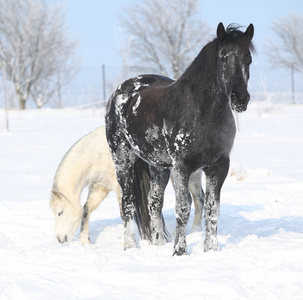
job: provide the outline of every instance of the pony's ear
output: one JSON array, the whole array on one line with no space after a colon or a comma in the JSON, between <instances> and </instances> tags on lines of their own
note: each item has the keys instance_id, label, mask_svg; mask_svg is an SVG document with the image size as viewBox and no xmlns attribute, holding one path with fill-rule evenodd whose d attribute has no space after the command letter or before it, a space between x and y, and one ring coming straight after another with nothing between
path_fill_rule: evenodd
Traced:
<instances>
[{"instance_id":1,"label":"pony's ear","mask_svg":"<svg viewBox=\"0 0 303 300\"><path fill-rule=\"evenodd\" d=\"M250 24L247 28L244 34L251 40L252 40L254 33L254 28L253 24Z\"/></svg>"},{"instance_id":2,"label":"pony's ear","mask_svg":"<svg viewBox=\"0 0 303 300\"><path fill-rule=\"evenodd\" d=\"M54 210L54 209L58 203L60 203L62 199L60 193L57 191L52 189L51 191L51 195L49 204L52 209Z\"/></svg>"},{"instance_id":3,"label":"pony's ear","mask_svg":"<svg viewBox=\"0 0 303 300\"><path fill-rule=\"evenodd\" d=\"M226 35L227 34L225 30L224 26L222 22L221 21L218 25L217 30L217 36L220 41L222 41Z\"/></svg>"},{"instance_id":4,"label":"pony's ear","mask_svg":"<svg viewBox=\"0 0 303 300\"><path fill-rule=\"evenodd\" d=\"M55 190L51 190L52 197L55 197L60 199L61 198L61 194L57 191Z\"/></svg>"}]
</instances>

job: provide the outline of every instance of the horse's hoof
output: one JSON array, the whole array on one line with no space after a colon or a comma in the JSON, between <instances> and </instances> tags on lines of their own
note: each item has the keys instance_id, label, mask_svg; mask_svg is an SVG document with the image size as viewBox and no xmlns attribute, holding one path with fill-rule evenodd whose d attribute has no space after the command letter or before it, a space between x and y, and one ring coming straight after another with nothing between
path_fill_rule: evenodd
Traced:
<instances>
[{"instance_id":1,"label":"horse's hoof","mask_svg":"<svg viewBox=\"0 0 303 300\"><path fill-rule=\"evenodd\" d=\"M218 250L218 246L217 244L205 243L204 244L204 252L207 252L211 250L216 251Z\"/></svg>"},{"instance_id":2,"label":"horse's hoof","mask_svg":"<svg viewBox=\"0 0 303 300\"><path fill-rule=\"evenodd\" d=\"M178 256L186 255L187 253L187 249L185 248L186 249L182 248L178 248L180 249L175 249L174 254L173 252L173 256L177 255Z\"/></svg>"},{"instance_id":3,"label":"horse's hoof","mask_svg":"<svg viewBox=\"0 0 303 300\"><path fill-rule=\"evenodd\" d=\"M162 237L158 237L157 239L157 237L153 237L151 243L153 245L157 246L161 246L166 244L166 241L163 236Z\"/></svg>"},{"instance_id":4,"label":"horse's hoof","mask_svg":"<svg viewBox=\"0 0 303 300\"><path fill-rule=\"evenodd\" d=\"M131 239L128 239L124 241L124 250L126 250L132 248L136 248L137 246L137 244L135 240Z\"/></svg>"},{"instance_id":5,"label":"horse's hoof","mask_svg":"<svg viewBox=\"0 0 303 300\"><path fill-rule=\"evenodd\" d=\"M187 253L187 247L185 243L182 243L182 245L179 244L175 245L174 250L173 256L175 255L179 256L186 255Z\"/></svg>"}]
</instances>

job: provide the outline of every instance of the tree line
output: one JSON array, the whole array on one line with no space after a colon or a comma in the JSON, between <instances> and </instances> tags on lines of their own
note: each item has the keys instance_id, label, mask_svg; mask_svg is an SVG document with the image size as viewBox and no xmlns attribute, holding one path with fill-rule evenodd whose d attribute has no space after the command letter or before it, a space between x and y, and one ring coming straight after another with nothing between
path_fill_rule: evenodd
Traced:
<instances>
[{"instance_id":1,"label":"tree line","mask_svg":"<svg viewBox=\"0 0 303 300\"><path fill-rule=\"evenodd\" d=\"M60 93L61 87L69 83L77 71L76 52L77 41L73 41L70 37L66 26L65 17L62 7L51 5L47 0L0 0L0 64L2 75L5 73L6 78L13 86L19 101L19 105L20 109L25 109L27 101L31 98L39 108L46 104L52 97L56 93Z\"/></svg>"},{"instance_id":2,"label":"tree line","mask_svg":"<svg viewBox=\"0 0 303 300\"><path fill-rule=\"evenodd\" d=\"M71 82L79 68L79 61L77 57L77 49L78 41L71 38L66 22L63 7L46 0L0 0L1 9L0 14L0 67L2 75L12 84L19 102L20 109L25 109L29 99L33 100L39 109L55 96L60 98L62 88ZM127 42L120 45L120 54L123 64L123 70L125 78L138 73L156 73L177 79L184 71L210 36L210 27L198 17L198 0L141 0L121 13L121 34ZM296 72L303 73L303 19L301 14L293 13L272 23L273 38L266 44L266 53L273 67L281 67Z\"/></svg>"}]
</instances>

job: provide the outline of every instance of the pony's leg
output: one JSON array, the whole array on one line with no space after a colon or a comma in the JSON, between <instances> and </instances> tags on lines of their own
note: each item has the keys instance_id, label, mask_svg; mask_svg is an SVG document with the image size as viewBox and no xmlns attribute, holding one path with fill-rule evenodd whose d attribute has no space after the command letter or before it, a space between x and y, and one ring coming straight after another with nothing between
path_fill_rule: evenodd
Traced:
<instances>
[{"instance_id":1,"label":"pony's leg","mask_svg":"<svg viewBox=\"0 0 303 300\"><path fill-rule=\"evenodd\" d=\"M150 166L151 180L151 187L150 192L148 198L148 205L151 221L151 241L153 245L160 245L165 243L164 232L164 226L162 218L162 212L164 195L165 189L169 180L170 174L170 169L159 169L155 167Z\"/></svg>"},{"instance_id":2,"label":"pony's leg","mask_svg":"<svg viewBox=\"0 0 303 300\"><path fill-rule=\"evenodd\" d=\"M109 191L106 187L103 187L99 185L95 184L90 188L88 196L86 203L83 208L83 211L81 223L81 228L79 237L82 245L88 244L90 243L89 234L89 217L93 210L95 210L106 197L108 195Z\"/></svg>"},{"instance_id":3,"label":"pony's leg","mask_svg":"<svg viewBox=\"0 0 303 300\"><path fill-rule=\"evenodd\" d=\"M210 250L218 250L217 233L217 226L220 210L220 196L221 188L227 175L229 167L229 159L226 159L223 163L215 168L209 168L205 169L206 179L206 185L205 208L205 214L206 234L204 244L204 251L206 252Z\"/></svg>"},{"instance_id":4,"label":"pony's leg","mask_svg":"<svg viewBox=\"0 0 303 300\"><path fill-rule=\"evenodd\" d=\"M174 255L181 255L186 254L187 249L186 240L186 229L190 214L191 208L191 203L192 199L188 187L190 174L174 167L172 170L173 174L174 188L175 189L176 201L175 212L177 225L176 228L176 234L174 246Z\"/></svg>"},{"instance_id":5,"label":"pony's leg","mask_svg":"<svg viewBox=\"0 0 303 300\"><path fill-rule=\"evenodd\" d=\"M124 249L132 248L137 246L137 245L134 233L134 226L133 222L135 207L135 198L134 175L134 167L135 157L130 146L126 141L124 142L122 141L118 146L115 152L112 153L113 159L115 164L117 179L122 191L122 207L124 219Z\"/></svg>"},{"instance_id":6,"label":"pony's leg","mask_svg":"<svg viewBox=\"0 0 303 300\"><path fill-rule=\"evenodd\" d=\"M195 209L195 214L191 232L201 231L202 229L202 216L203 212L204 200L205 196L202 188L202 184L201 180L202 176L202 171L203 170L199 169L198 170L191 174L189 181L189 189L194 201Z\"/></svg>"}]
</instances>

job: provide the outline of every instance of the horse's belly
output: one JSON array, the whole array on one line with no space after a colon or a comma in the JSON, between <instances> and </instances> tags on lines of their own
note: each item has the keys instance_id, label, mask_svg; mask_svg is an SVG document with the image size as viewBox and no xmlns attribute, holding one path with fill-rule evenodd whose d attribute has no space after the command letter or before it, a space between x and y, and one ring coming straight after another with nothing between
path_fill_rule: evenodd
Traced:
<instances>
[{"instance_id":1,"label":"horse's belly","mask_svg":"<svg viewBox=\"0 0 303 300\"><path fill-rule=\"evenodd\" d=\"M170 156L168 154L167 150L165 149L161 146L154 145L147 143L140 143L142 144L133 145L133 149L135 150L136 155L137 155L146 161L150 164L158 167L162 167L166 168L172 166L172 160Z\"/></svg>"}]
</instances>

